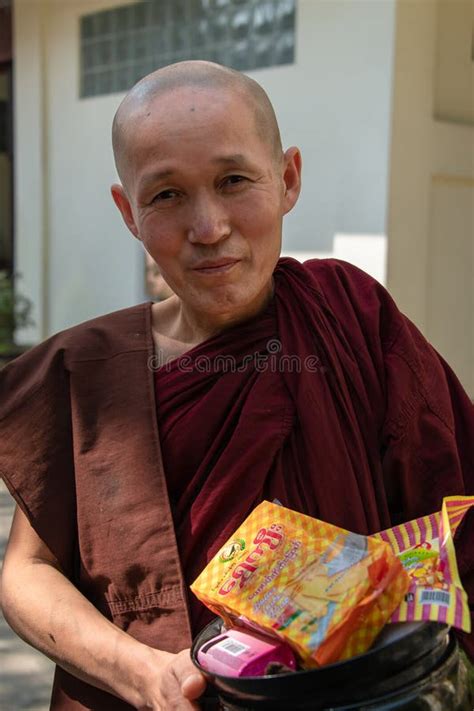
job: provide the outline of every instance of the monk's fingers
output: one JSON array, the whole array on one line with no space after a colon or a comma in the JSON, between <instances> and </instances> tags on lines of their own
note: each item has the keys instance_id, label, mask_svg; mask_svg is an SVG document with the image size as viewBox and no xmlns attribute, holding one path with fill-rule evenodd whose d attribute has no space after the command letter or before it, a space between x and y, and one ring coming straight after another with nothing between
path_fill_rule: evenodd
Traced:
<instances>
[{"instance_id":1,"label":"monk's fingers","mask_svg":"<svg viewBox=\"0 0 474 711\"><path fill-rule=\"evenodd\" d=\"M194 700L200 697L204 692L206 687L206 683L202 675L198 673L194 672L194 673L186 677L181 684L181 690L183 697L189 700Z\"/></svg>"},{"instance_id":2,"label":"monk's fingers","mask_svg":"<svg viewBox=\"0 0 474 711\"><path fill-rule=\"evenodd\" d=\"M147 694L147 704L143 709L149 711L197 711L200 707L198 700L205 690L206 684L205 680L191 661L189 648L175 655L170 655L164 664L160 666Z\"/></svg>"},{"instance_id":3,"label":"monk's fingers","mask_svg":"<svg viewBox=\"0 0 474 711\"><path fill-rule=\"evenodd\" d=\"M191 650L187 649L174 656L171 663L173 672L181 689L182 695L187 699L192 701L200 697L205 692L206 684L204 677L196 668L191 660L190 651Z\"/></svg>"}]
</instances>

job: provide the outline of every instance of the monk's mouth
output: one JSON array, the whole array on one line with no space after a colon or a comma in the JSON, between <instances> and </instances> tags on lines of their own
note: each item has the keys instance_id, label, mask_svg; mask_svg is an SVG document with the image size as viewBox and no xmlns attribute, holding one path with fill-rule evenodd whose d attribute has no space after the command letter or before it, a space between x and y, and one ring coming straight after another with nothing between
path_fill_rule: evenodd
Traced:
<instances>
[{"instance_id":1,"label":"monk's mouth","mask_svg":"<svg viewBox=\"0 0 474 711\"><path fill-rule=\"evenodd\" d=\"M224 261L209 262L205 262L193 268L193 272L194 271L200 274L218 274L225 273L230 271L238 264L240 260L222 260Z\"/></svg>"}]
</instances>

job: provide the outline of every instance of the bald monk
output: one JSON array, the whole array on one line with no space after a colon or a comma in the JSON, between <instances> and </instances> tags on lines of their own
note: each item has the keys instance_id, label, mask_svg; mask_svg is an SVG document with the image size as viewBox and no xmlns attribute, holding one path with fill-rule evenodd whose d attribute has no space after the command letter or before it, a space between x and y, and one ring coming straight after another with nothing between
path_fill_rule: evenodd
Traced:
<instances>
[{"instance_id":1,"label":"bald monk","mask_svg":"<svg viewBox=\"0 0 474 711\"><path fill-rule=\"evenodd\" d=\"M164 302L140 305L91 320L48 339L3 370L0 379L0 471L18 504L5 560L2 592L5 615L17 633L58 663L50 708L55 710L198 709L205 684L188 657L192 638L213 615L187 593L189 584L259 501L277 498L285 505L365 535L439 509L443 495L474 493L473 407L453 373L375 280L351 265L334 260L314 260L302 265L290 259L279 260L283 216L293 208L300 192L301 156L295 146L283 152L273 108L263 90L252 80L232 70L204 62L185 62L162 69L141 80L122 101L113 123L113 145L120 182L112 187L112 196L132 234L141 241L175 294ZM472 594L472 518L457 542L461 573Z\"/></svg>"}]
</instances>

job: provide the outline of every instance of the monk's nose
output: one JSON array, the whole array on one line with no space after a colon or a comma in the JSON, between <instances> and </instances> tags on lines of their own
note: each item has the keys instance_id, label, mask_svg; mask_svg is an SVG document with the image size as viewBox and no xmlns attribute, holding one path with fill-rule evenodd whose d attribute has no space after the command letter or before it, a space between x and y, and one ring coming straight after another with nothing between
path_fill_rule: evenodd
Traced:
<instances>
[{"instance_id":1,"label":"monk's nose","mask_svg":"<svg viewBox=\"0 0 474 711\"><path fill-rule=\"evenodd\" d=\"M193 203L189 222L188 233L189 242L196 243L213 244L229 236L231 230L228 216L224 206L219 199L213 199L206 196L202 196Z\"/></svg>"}]
</instances>

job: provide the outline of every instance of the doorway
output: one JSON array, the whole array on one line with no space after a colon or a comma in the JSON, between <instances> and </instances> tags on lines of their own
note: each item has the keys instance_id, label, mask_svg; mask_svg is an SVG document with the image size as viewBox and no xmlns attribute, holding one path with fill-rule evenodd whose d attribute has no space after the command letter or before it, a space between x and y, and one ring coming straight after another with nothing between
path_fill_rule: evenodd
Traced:
<instances>
[{"instance_id":1,"label":"doorway","mask_svg":"<svg viewBox=\"0 0 474 711\"><path fill-rule=\"evenodd\" d=\"M14 268L14 235L13 212L13 92L12 69L13 65L12 48L12 36L11 3L4 0L0 4L0 270L4 270L9 274L13 274Z\"/></svg>"}]
</instances>

